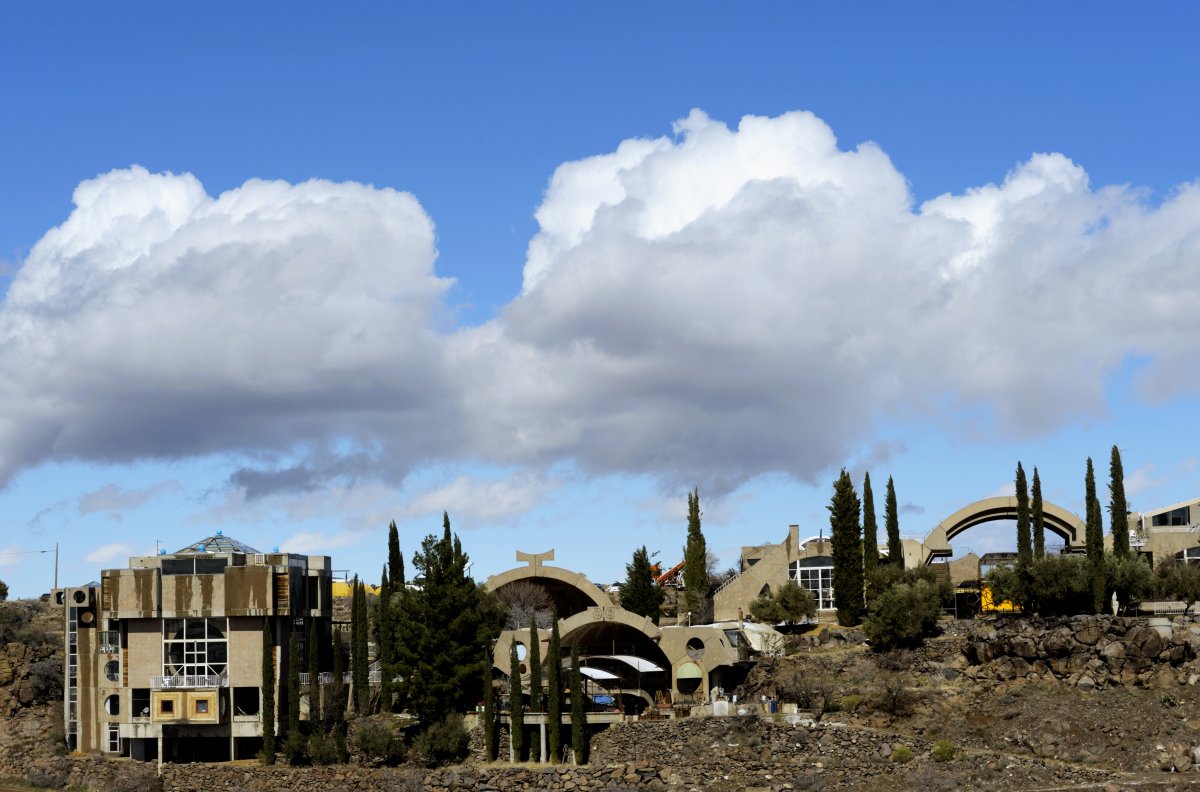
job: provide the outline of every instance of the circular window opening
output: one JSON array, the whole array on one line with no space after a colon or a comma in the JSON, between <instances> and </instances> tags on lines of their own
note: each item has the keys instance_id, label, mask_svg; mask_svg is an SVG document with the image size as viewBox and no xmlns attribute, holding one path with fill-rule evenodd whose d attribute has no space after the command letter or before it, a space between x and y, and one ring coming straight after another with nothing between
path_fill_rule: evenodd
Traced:
<instances>
[{"instance_id":1,"label":"circular window opening","mask_svg":"<svg viewBox=\"0 0 1200 792\"><path fill-rule=\"evenodd\" d=\"M104 669L104 676L110 681L115 682L119 680L120 674L119 662L115 660L106 662Z\"/></svg>"},{"instance_id":2,"label":"circular window opening","mask_svg":"<svg viewBox=\"0 0 1200 792\"><path fill-rule=\"evenodd\" d=\"M516 642L516 651L517 657L519 661L524 661L527 656L527 649L525 645L520 642Z\"/></svg>"},{"instance_id":3,"label":"circular window opening","mask_svg":"<svg viewBox=\"0 0 1200 792\"><path fill-rule=\"evenodd\" d=\"M686 662L677 669L676 674L676 682L677 688L682 695L690 695L696 692L699 688L702 682L703 676L703 671L699 666L692 662Z\"/></svg>"},{"instance_id":4,"label":"circular window opening","mask_svg":"<svg viewBox=\"0 0 1200 792\"><path fill-rule=\"evenodd\" d=\"M686 650L689 657L694 660L702 658L705 651L705 646L704 641L697 637L693 637L686 642Z\"/></svg>"},{"instance_id":5,"label":"circular window opening","mask_svg":"<svg viewBox=\"0 0 1200 792\"><path fill-rule=\"evenodd\" d=\"M61 605L65 603L65 592L60 591L55 593L55 598L56 604Z\"/></svg>"},{"instance_id":6,"label":"circular window opening","mask_svg":"<svg viewBox=\"0 0 1200 792\"><path fill-rule=\"evenodd\" d=\"M87 598L87 593L82 590L77 590L72 594L74 602L78 604L82 604L86 602Z\"/></svg>"},{"instance_id":7,"label":"circular window opening","mask_svg":"<svg viewBox=\"0 0 1200 792\"><path fill-rule=\"evenodd\" d=\"M104 702L104 711L109 715L115 716L120 714L120 701L118 695L109 695Z\"/></svg>"}]
</instances>

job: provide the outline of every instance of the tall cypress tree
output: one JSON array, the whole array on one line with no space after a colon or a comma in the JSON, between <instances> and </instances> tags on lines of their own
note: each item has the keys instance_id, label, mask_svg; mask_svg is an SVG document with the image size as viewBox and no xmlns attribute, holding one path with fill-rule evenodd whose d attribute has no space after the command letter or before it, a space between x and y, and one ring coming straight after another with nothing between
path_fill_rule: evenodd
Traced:
<instances>
[{"instance_id":1,"label":"tall cypress tree","mask_svg":"<svg viewBox=\"0 0 1200 792\"><path fill-rule=\"evenodd\" d=\"M1110 503L1109 507L1113 552L1119 559L1130 555L1130 547L1128 525L1128 509L1123 480L1123 467L1118 447L1114 444L1111 451L1110 466Z\"/></svg>"},{"instance_id":2,"label":"tall cypress tree","mask_svg":"<svg viewBox=\"0 0 1200 792\"><path fill-rule=\"evenodd\" d=\"M487 761L495 761L497 757L497 719L495 705L495 692L493 682L492 664L490 654L485 653L484 684L484 708L483 717L485 757Z\"/></svg>"},{"instance_id":3,"label":"tall cypress tree","mask_svg":"<svg viewBox=\"0 0 1200 792\"><path fill-rule=\"evenodd\" d=\"M578 649L578 643L572 645L571 660L571 675L570 679L571 707L572 746L576 764L581 765L587 763L587 753L588 749L586 711L584 701L583 677L580 668Z\"/></svg>"},{"instance_id":4,"label":"tall cypress tree","mask_svg":"<svg viewBox=\"0 0 1200 792\"><path fill-rule=\"evenodd\" d=\"M1015 486L1017 506L1017 539L1018 569L1028 570L1032 564L1033 554L1032 550L1028 491L1026 477L1021 463L1019 461L1016 472Z\"/></svg>"},{"instance_id":5,"label":"tall cypress tree","mask_svg":"<svg viewBox=\"0 0 1200 792\"><path fill-rule=\"evenodd\" d=\"M834 493L829 507L831 528L833 595L839 623L846 627L860 623L864 610L864 590L863 557L860 518L860 502L847 471L843 468L834 487Z\"/></svg>"},{"instance_id":6,"label":"tall cypress tree","mask_svg":"<svg viewBox=\"0 0 1200 792\"><path fill-rule=\"evenodd\" d=\"M862 537L863 547L863 568L865 578L869 581L878 564L878 550L877 523L869 474L869 472L864 475L864 487L862 501L863 515L862 519L863 531Z\"/></svg>"},{"instance_id":7,"label":"tall cypress tree","mask_svg":"<svg viewBox=\"0 0 1200 792\"><path fill-rule=\"evenodd\" d=\"M320 721L320 688L319 684L320 646L317 638L316 619L310 619L306 636L307 664L309 700L309 719L310 727L314 727Z\"/></svg>"},{"instance_id":8,"label":"tall cypress tree","mask_svg":"<svg viewBox=\"0 0 1200 792\"><path fill-rule=\"evenodd\" d=\"M351 656L351 677L356 712L361 715L366 714L370 700L369 677L368 638L367 609L365 587L355 575L353 586L351 622L352 639Z\"/></svg>"},{"instance_id":9,"label":"tall cypress tree","mask_svg":"<svg viewBox=\"0 0 1200 792\"><path fill-rule=\"evenodd\" d=\"M688 494L688 508L687 537L684 552L683 580L684 584L686 609L692 614L692 623L703 623L709 620L707 553L706 541L701 529L701 517L698 487Z\"/></svg>"},{"instance_id":10,"label":"tall cypress tree","mask_svg":"<svg viewBox=\"0 0 1200 792\"><path fill-rule=\"evenodd\" d=\"M345 673L344 650L339 629L333 629L331 632L332 680L329 698L330 715L328 719L331 724L331 729L340 762L345 763L348 757L345 720L346 716L347 700L345 685Z\"/></svg>"},{"instance_id":11,"label":"tall cypress tree","mask_svg":"<svg viewBox=\"0 0 1200 792\"><path fill-rule=\"evenodd\" d=\"M1105 583L1104 574L1103 529L1101 508L1096 493L1092 460L1089 456L1087 460L1085 483L1086 515L1086 550L1089 563L1089 575L1091 583L1094 609L1096 613L1102 613L1104 606Z\"/></svg>"},{"instance_id":12,"label":"tall cypress tree","mask_svg":"<svg viewBox=\"0 0 1200 792\"><path fill-rule=\"evenodd\" d=\"M551 636L547 656L547 678L548 690L547 719L548 745L551 763L557 763L561 752L562 658L557 613L552 615Z\"/></svg>"},{"instance_id":13,"label":"tall cypress tree","mask_svg":"<svg viewBox=\"0 0 1200 792\"><path fill-rule=\"evenodd\" d=\"M524 744L523 697L520 667L517 651L517 643L515 639L510 645L509 697L510 709L510 735L511 753L514 760L519 762L523 760Z\"/></svg>"},{"instance_id":14,"label":"tall cypress tree","mask_svg":"<svg viewBox=\"0 0 1200 792\"><path fill-rule=\"evenodd\" d=\"M285 741L285 752L290 765L299 765L304 757L305 741L301 732L300 718L301 708L299 676L301 664L298 639L296 631L292 630L289 635L288 650L288 666L287 681L285 690L288 704L288 714L287 733Z\"/></svg>"},{"instance_id":15,"label":"tall cypress tree","mask_svg":"<svg viewBox=\"0 0 1200 792\"><path fill-rule=\"evenodd\" d=\"M388 568L384 565L376 608L375 628L377 652L381 672L380 693L380 704L382 711L389 712L392 708L392 697L391 680L394 675L393 651L394 631L392 627L391 586Z\"/></svg>"},{"instance_id":16,"label":"tall cypress tree","mask_svg":"<svg viewBox=\"0 0 1200 792\"><path fill-rule=\"evenodd\" d=\"M530 711L535 712L543 712L542 700L543 694L542 688L541 673L540 641L536 619L532 619L530 626L530 637L528 658L530 675L529 689L530 693Z\"/></svg>"},{"instance_id":17,"label":"tall cypress tree","mask_svg":"<svg viewBox=\"0 0 1200 792\"><path fill-rule=\"evenodd\" d=\"M889 475L885 504L885 524L887 536L889 563L904 568L903 548L899 530L897 501L892 477Z\"/></svg>"},{"instance_id":18,"label":"tall cypress tree","mask_svg":"<svg viewBox=\"0 0 1200 792\"><path fill-rule=\"evenodd\" d=\"M649 554L645 546L634 551L631 563L626 565L627 579L620 587L620 601L623 608L636 614L648 617L657 625L659 620L660 608L665 598L665 593L654 581Z\"/></svg>"},{"instance_id":19,"label":"tall cypress tree","mask_svg":"<svg viewBox=\"0 0 1200 792\"><path fill-rule=\"evenodd\" d=\"M394 520L389 523L388 540L388 553L387 566L390 576L389 581L391 590L396 590L405 585L403 561L401 554L397 527Z\"/></svg>"},{"instance_id":20,"label":"tall cypress tree","mask_svg":"<svg viewBox=\"0 0 1200 792\"><path fill-rule=\"evenodd\" d=\"M265 617L263 625L262 660L262 694L261 717L263 729L263 740L262 759L264 764L273 765L276 759L276 749L275 684L276 678L273 642L270 619Z\"/></svg>"},{"instance_id":21,"label":"tall cypress tree","mask_svg":"<svg viewBox=\"0 0 1200 792\"><path fill-rule=\"evenodd\" d=\"M1033 554L1035 559L1042 559L1045 555L1045 524L1043 503L1040 480L1038 470L1035 465L1033 476L1031 512L1033 535Z\"/></svg>"}]
</instances>

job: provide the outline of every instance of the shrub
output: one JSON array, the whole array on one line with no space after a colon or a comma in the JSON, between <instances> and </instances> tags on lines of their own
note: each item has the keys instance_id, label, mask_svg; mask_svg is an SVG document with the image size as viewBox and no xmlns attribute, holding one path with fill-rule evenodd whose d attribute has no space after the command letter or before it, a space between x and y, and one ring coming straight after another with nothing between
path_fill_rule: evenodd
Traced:
<instances>
[{"instance_id":1,"label":"shrub","mask_svg":"<svg viewBox=\"0 0 1200 792\"><path fill-rule=\"evenodd\" d=\"M465 728L462 716L457 714L451 714L443 721L433 724L416 737L413 743L413 752L427 764L433 766L460 761L469 754L469 736Z\"/></svg>"},{"instance_id":2,"label":"shrub","mask_svg":"<svg viewBox=\"0 0 1200 792\"><path fill-rule=\"evenodd\" d=\"M333 736L316 731L308 740L308 753L314 765L331 765L339 763L341 758L338 746Z\"/></svg>"},{"instance_id":3,"label":"shrub","mask_svg":"<svg viewBox=\"0 0 1200 792\"><path fill-rule=\"evenodd\" d=\"M935 742L931 751L931 757L934 761L943 762L953 760L958 749L955 743L946 739L940 739Z\"/></svg>"},{"instance_id":4,"label":"shrub","mask_svg":"<svg viewBox=\"0 0 1200 792\"><path fill-rule=\"evenodd\" d=\"M1154 594L1161 599L1184 602L1189 609L1200 597L1200 566L1179 563L1173 559L1168 559L1159 564L1155 570L1153 585Z\"/></svg>"},{"instance_id":5,"label":"shrub","mask_svg":"<svg viewBox=\"0 0 1200 792\"><path fill-rule=\"evenodd\" d=\"M911 714L916 701L915 694L908 689L900 675L888 675L883 678L882 683L875 696L873 703L876 709L890 716L897 717L903 717Z\"/></svg>"},{"instance_id":6,"label":"shrub","mask_svg":"<svg viewBox=\"0 0 1200 792\"><path fill-rule=\"evenodd\" d=\"M752 601L750 605L750 613L755 619L764 623L794 625L802 622L816 614L816 604L812 592L799 586L795 581L788 581L776 594L761 596Z\"/></svg>"},{"instance_id":7,"label":"shrub","mask_svg":"<svg viewBox=\"0 0 1200 792\"><path fill-rule=\"evenodd\" d=\"M294 766L304 765L307 761L308 741L298 728L288 733L284 743L284 751L288 764Z\"/></svg>"},{"instance_id":8,"label":"shrub","mask_svg":"<svg viewBox=\"0 0 1200 792\"><path fill-rule=\"evenodd\" d=\"M377 721L369 721L359 726L354 732L352 739L353 745L368 761L378 763L382 762L395 763L403 759L403 747L393 730L386 725Z\"/></svg>"},{"instance_id":9,"label":"shrub","mask_svg":"<svg viewBox=\"0 0 1200 792\"><path fill-rule=\"evenodd\" d=\"M807 673L795 665L785 665L779 669L774 680L777 694L782 700L796 703L799 709L810 711L814 720L819 722L825 713L835 708L831 706L833 699L832 693L834 687L831 681L821 674Z\"/></svg>"},{"instance_id":10,"label":"shrub","mask_svg":"<svg viewBox=\"0 0 1200 792\"><path fill-rule=\"evenodd\" d=\"M1013 567L997 567L989 571L986 579L995 602L1009 600L1028 613L1038 613L1045 616L1077 614L1092 611L1092 592L1087 557L1076 554L1046 556L1033 562L1025 573Z\"/></svg>"},{"instance_id":11,"label":"shrub","mask_svg":"<svg viewBox=\"0 0 1200 792\"><path fill-rule=\"evenodd\" d=\"M1135 555L1120 557L1110 554L1105 556L1106 601L1116 594L1119 611L1126 609L1131 603L1139 601L1151 593L1153 586L1153 571L1142 557Z\"/></svg>"},{"instance_id":12,"label":"shrub","mask_svg":"<svg viewBox=\"0 0 1200 792\"><path fill-rule=\"evenodd\" d=\"M862 696L852 694L842 697L840 704L840 710L847 712L854 712L858 707L862 700Z\"/></svg>"},{"instance_id":13,"label":"shrub","mask_svg":"<svg viewBox=\"0 0 1200 792\"><path fill-rule=\"evenodd\" d=\"M942 599L940 587L925 580L919 580L913 583L897 583L880 593L872 603L870 614L863 627L865 634L875 650L884 651L895 648L919 646L926 637L936 634Z\"/></svg>"},{"instance_id":14,"label":"shrub","mask_svg":"<svg viewBox=\"0 0 1200 792\"><path fill-rule=\"evenodd\" d=\"M47 703L56 699L61 699L63 692L63 678L61 660L49 658L33 662L29 668L27 683L30 687L34 701L38 703Z\"/></svg>"},{"instance_id":15,"label":"shrub","mask_svg":"<svg viewBox=\"0 0 1200 792\"><path fill-rule=\"evenodd\" d=\"M891 755L891 762L899 764L905 764L912 760L913 756L912 750L906 746L901 745L893 748Z\"/></svg>"}]
</instances>

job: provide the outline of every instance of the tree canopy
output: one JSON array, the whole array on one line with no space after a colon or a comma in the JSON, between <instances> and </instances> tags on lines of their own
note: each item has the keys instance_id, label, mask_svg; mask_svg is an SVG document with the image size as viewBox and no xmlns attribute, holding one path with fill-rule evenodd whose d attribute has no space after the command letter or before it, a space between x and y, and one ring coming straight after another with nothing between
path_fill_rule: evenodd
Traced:
<instances>
[{"instance_id":1,"label":"tree canopy","mask_svg":"<svg viewBox=\"0 0 1200 792\"><path fill-rule=\"evenodd\" d=\"M834 486L834 493L828 508L830 512L834 600L839 623L845 626L855 625L861 622L865 608L862 540L860 522L860 502L848 473L844 468Z\"/></svg>"},{"instance_id":2,"label":"tree canopy","mask_svg":"<svg viewBox=\"0 0 1200 792\"><path fill-rule=\"evenodd\" d=\"M705 538L701 528L701 517L698 488L688 494L687 538L684 553L683 579L687 612L692 614L693 623L708 620L709 607L708 586L709 578L707 565L708 557Z\"/></svg>"},{"instance_id":3,"label":"tree canopy","mask_svg":"<svg viewBox=\"0 0 1200 792\"><path fill-rule=\"evenodd\" d=\"M649 618L658 625L660 608L665 598L665 592L655 583L649 554L645 546L634 551L631 562L626 565L626 581L620 585L620 600L622 608Z\"/></svg>"}]
</instances>

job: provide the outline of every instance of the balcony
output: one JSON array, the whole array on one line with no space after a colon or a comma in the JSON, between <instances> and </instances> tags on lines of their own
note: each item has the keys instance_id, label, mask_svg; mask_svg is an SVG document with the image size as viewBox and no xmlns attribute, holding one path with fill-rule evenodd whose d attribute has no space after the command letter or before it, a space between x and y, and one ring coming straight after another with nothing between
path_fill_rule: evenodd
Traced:
<instances>
[{"instance_id":1,"label":"balcony","mask_svg":"<svg viewBox=\"0 0 1200 792\"><path fill-rule=\"evenodd\" d=\"M118 654L120 651L120 633L116 631L102 631L98 633L98 651L102 654Z\"/></svg>"},{"instance_id":2,"label":"balcony","mask_svg":"<svg viewBox=\"0 0 1200 792\"><path fill-rule=\"evenodd\" d=\"M229 687L229 675L221 675L171 676L151 676L151 687L158 690L171 689Z\"/></svg>"}]
</instances>

